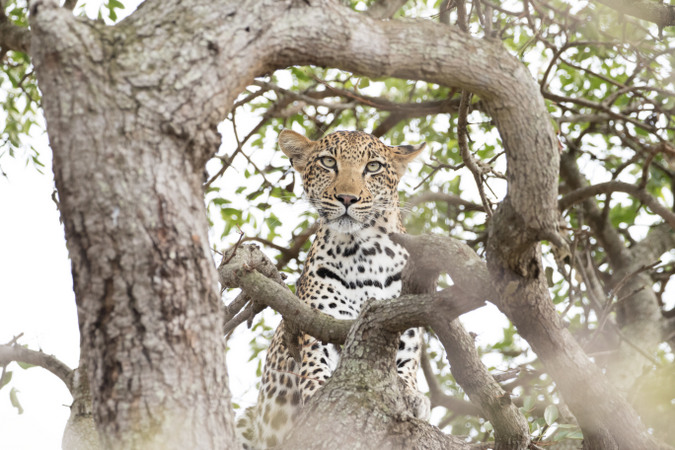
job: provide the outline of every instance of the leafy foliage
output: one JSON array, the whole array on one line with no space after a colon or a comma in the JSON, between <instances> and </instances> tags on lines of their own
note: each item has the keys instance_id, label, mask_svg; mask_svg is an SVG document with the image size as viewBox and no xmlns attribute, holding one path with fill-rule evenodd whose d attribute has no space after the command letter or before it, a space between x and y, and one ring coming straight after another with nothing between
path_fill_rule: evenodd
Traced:
<instances>
[{"instance_id":1,"label":"leafy foliage","mask_svg":"<svg viewBox=\"0 0 675 450\"><path fill-rule=\"evenodd\" d=\"M34 146L32 137L44 132L45 127L40 108L41 96L29 55L22 52L0 48L0 174L6 175L2 168L2 159L6 157L17 157L26 160L26 164L32 164L40 172L44 166L39 155L39 149ZM126 8L120 0L107 0L99 4L95 2L80 2L78 13L112 24L119 20L118 13ZM28 2L24 0L8 0L0 3L5 8L0 13L0 21L6 21L18 27L29 29L28 12Z\"/></svg>"},{"instance_id":2,"label":"leafy foliage","mask_svg":"<svg viewBox=\"0 0 675 450\"><path fill-rule=\"evenodd\" d=\"M40 120L38 112L40 97L29 56L24 53L16 51L0 51L0 123L4 123L0 128L0 173L5 174L2 170L2 158L8 156L13 157L18 154L30 161L39 169L43 166L38 157L38 152L28 141L28 137L33 129L40 126ZM6 3L4 14L7 20L14 25L24 28L28 28L27 17L27 7L25 2L11 0Z\"/></svg>"}]
</instances>

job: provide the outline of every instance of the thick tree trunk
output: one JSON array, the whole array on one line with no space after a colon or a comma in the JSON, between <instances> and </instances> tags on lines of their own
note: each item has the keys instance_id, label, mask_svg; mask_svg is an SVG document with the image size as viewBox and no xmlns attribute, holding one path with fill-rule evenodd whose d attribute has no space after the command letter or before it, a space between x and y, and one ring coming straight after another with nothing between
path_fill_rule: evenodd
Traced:
<instances>
[{"instance_id":1,"label":"thick tree trunk","mask_svg":"<svg viewBox=\"0 0 675 450\"><path fill-rule=\"evenodd\" d=\"M34 62L44 96L44 108L54 159L54 170L74 280L83 349L91 387L94 414L103 443L107 448L228 448L234 437L222 332L222 314L215 270L209 248L201 182L205 155L217 147L216 135L209 128L181 138L166 132L173 128L162 120L162 110L150 111L143 100L158 94L154 89L133 87L119 57L115 59L121 31L81 21L50 3L34 3L32 11ZM166 107L179 108L180 95L165 99Z\"/></svg>"},{"instance_id":2,"label":"thick tree trunk","mask_svg":"<svg viewBox=\"0 0 675 450\"><path fill-rule=\"evenodd\" d=\"M70 416L65 428L62 440L62 450L99 450L102 448L100 438L97 430L92 408L92 397L90 391L90 384L87 375L86 367L81 357L81 362L79 367L73 371L73 385L71 391L73 399Z\"/></svg>"}]
</instances>

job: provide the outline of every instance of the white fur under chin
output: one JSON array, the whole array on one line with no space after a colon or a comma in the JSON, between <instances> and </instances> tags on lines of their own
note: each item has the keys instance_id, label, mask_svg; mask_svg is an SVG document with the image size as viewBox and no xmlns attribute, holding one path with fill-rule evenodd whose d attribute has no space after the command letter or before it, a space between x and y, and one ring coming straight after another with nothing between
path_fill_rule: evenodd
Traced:
<instances>
[{"instance_id":1,"label":"white fur under chin","mask_svg":"<svg viewBox=\"0 0 675 450\"><path fill-rule=\"evenodd\" d=\"M363 224L357 221L351 217L346 215L344 215L336 219L330 220L326 220L326 224L333 230L340 233L347 234L354 233L361 230L363 228Z\"/></svg>"}]
</instances>

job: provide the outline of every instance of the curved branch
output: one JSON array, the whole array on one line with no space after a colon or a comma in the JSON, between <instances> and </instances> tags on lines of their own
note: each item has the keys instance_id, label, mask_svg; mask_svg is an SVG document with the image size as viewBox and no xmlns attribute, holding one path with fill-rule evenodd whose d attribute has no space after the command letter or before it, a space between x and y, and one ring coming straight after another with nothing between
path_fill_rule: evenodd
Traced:
<instances>
[{"instance_id":1,"label":"curved branch","mask_svg":"<svg viewBox=\"0 0 675 450\"><path fill-rule=\"evenodd\" d=\"M475 39L457 29L428 21L413 22L376 21L333 2L323 0L306 7L291 8L286 21L278 20L273 33L276 44L269 47L270 63L275 67L281 68L293 64L310 64L333 67L372 77L386 76L420 80L468 90L478 95L497 125L506 151L510 176L509 201L526 226L517 228L520 239L503 239L509 247L504 253L518 253L539 240L541 235L554 231L557 223L556 199L557 195L558 155L557 142L547 110L536 83L523 65L506 51L500 42ZM297 22L301 14L305 25L298 27L288 24Z\"/></svg>"},{"instance_id":2,"label":"curved branch","mask_svg":"<svg viewBox=\"0 0 675 450\"><path fill-rule=\"evenodd\" d=\"M630 194L638 199L655 213L659 215L675 230L675 214L666 207L662 205L644 189L628 183L617 181L610 181L580 188L564 196L558 203L558 207L562 211L590 197L600 194L606 194L614 192L622 192Z\"/></svg>"},{"instance_id":3,"label":"curved branch","mask_svg":"<svg viewBox=\"0 0 675 450\"><path fill-rule=\"evenodd\" d=\"M41 367L49 371L61 379L73 395L73 370L55 357L44 353L40 351L35 351L16 345L0 345L0 367L12 362L22 362Z\"/></svg>"},{"instance_id":4,"label":"curved branch","mask_svg":"<svg viewBox=\"0 0 675 450\"><path fill-rule=\"evenodd\" d=\"M595 0L600 3L613 9L623 14L628 15L657 24L660 29L666 27L675 26L675 6L650 1L620 0Z\"/></svg>"},{"instance_id":5,"label":"curved branch","mask_svg":"<svg viewBox=\"0 0 675 450\"><path fill-rule=\"evenodd\" d=\"M585 438L601 449L613 442L631 443L632 448L659 448L657 444L644 428L635 412L623 397L607 381L598 368L591 362L561 321L548 296L548 288L541 272L531 280L499 268L499 277L494 276L492 267L489 274L485 265L473 251L447 237L429 236L392 235L392 239L407 247L413 260L418 264L415 277L404 276L404 283L410 279L421 288L436 276L432 272L441 268L449 273L457 286L469 286L469 291L481 298L491 298L516 326L521 336L529 342L558 386L583 430ZM450 326L445 329L434 321L431 325L439 336L447 350L451 349L454 341L458 340ZM471 371L466 378L470 383L476 371ZM585 388L581 393L578 387L582 382ZM506 426L506 433L515 429L510 426ZM538 257L535 253L532 264L536 263ZM509 397L503 397L504 401L510 403ZM464 274L461 265L465 265ZM498 291L492 286L499 286Z\"/></svg>"},{"instance_id":6,"label":"curved branch","mask_svg":"<svg viewBox=\"0 0 675 450\"><path fill-rule=\"evenodd\" d=\"M438 406L444 407L454 413L475 416L482 416L481 411L474 404L444 393L434 373L429 360L428 354L424 350L422 353L420 364L429 388L429 393L432 409Z\"/></svg>"}]
</instances>

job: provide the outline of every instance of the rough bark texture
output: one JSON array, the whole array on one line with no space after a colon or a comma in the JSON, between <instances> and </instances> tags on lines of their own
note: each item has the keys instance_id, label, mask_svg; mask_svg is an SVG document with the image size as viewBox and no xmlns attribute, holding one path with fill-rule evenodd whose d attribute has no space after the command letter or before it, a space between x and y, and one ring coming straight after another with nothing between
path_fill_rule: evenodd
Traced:
<instances>
[{"instance_id":1,"label":"rough bark texture","mask_svg":"<svg viewBox=\"0 0 675 450\"><path fill-rule=\"evenodd\" d=\"M336 371L305 407L299 419L299 426L295 428L282 447L286 449L322 449L343 448L366 449L390 448L401 449L461 449L470 448L468 444L458 437L446 435L437 428L412 416L410 412L414 407L416 400L406 390L396 372L395 359L400 333L407 328L422 323L401 312L399 308L391 307L394 303L386 301L371 301L364 308L348 336Z\"/></svg>"},{"instance_id":2,"label":"rough bark texture","mask_svg":"<svg viewBox=\"0 0 675 450\"><path fill-rule=\"evenodd\" d=\"M665 27L675 26L675 6L650 1L606 0L597 0L598 2L607 6L621 13L636 17L657 24L661 29Z\"/></svg>"},{"instance_id":3,"label":"rough bark texture","mask_svg":"<svg viewBox=\"0 0 675 450\"><path fill-rule=\"evenodd\" d=\"M195 48L165 45L171 41L170 17L138 15L154 22L108 28L72 16L52 2L34 2L32 11L34 61L44 96L43 102L54 159L54 170L74 280L83 350L92 392L94 413L104 445L110 448L225 448L234 437L230 410L221 310L215 271L209 249L201 183L204 160L219 144L211 121L203 124L188 123L197 105L182 102L201 88L190 83L190 60L208 55L206 44L201 54ZM168 62L176 67L172 75L167 69Z\"/></svg>"}]
</instances>

